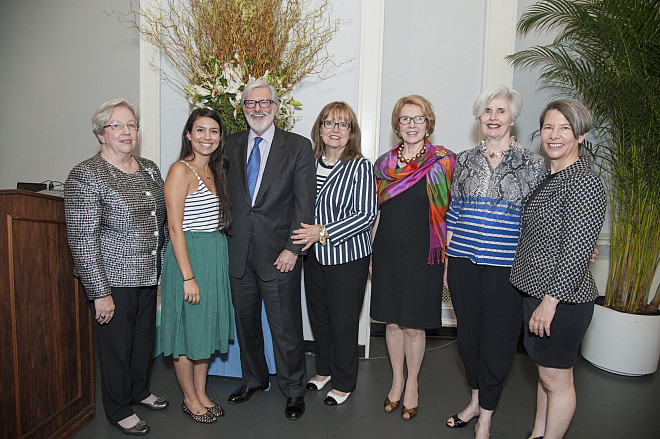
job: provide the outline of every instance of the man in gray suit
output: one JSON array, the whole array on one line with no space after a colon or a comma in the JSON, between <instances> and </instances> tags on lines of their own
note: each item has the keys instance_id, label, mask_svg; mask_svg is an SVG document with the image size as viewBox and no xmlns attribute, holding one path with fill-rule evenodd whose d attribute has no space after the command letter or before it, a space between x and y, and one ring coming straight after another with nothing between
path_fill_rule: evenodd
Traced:
<instances>
[{"instance_id":1,"label":"man in gray suit","mask_svg":"<svg viewBox=\"0 0 660 439\"><path fill-rule=\"evenodd\" d=\"M231 403L246 402L256 391L268 389L269 381L261 327L261 304L263 300L273 339L278 383L287 400L285 415L290 419L299 419L305 411L304 398L306 375L301 308L301 245L294 245L291 238L293 230L299 228L301 223L313 224L316 180L311 141L301 136L280 130L273 123L279 104L276 90L261 78L246 84L242 98L242 106L250 129L227 137L227 154L230 164L228 180L232 205L233 235L229 240L229 269L238 338L240 348L243 385L232 393L227 400Z\"/></svg>"}]
</instances>

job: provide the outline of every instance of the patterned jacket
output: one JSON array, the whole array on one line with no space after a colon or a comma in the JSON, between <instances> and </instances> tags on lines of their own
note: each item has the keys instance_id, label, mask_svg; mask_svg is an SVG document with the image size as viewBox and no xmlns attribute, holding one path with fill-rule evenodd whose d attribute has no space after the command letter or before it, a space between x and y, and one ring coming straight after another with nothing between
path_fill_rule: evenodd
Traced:
<instances>
[{"instance_id":1,"label":"patterned jacket","mask_svg":"<svg viewBox=\"0 0 660 439\"><path fill-rule=\"evenodd\" d=\"M74 263L74 274L81 279L88 301L111 294L110 287L132 287L156 285L159 276L166 233L166 214L163 191L163 180L156 164L144 158L135 157L139 165L138 171L133 174L126 174L103 159L100 153L74 167L65 182L65 209L68 240Z\"/></svg>"},{"instance_id":2,"label":"patterned jacket","mask_svg":"<svg viewBox=\"0 0 660 439\"><path fill-rule=\"evenodd\" d=\"M520 230L520 238L510 277L511 283L526 294L541 299L548 294L566 303L582 303L592 301L599 295L592 275L588 267L590 257L603 224L606 208L606 196L604 187L600 179L591 171L589 160L585 157L580 157L578 161L559 172L537 193L533 194L523 208Z\"/></svg>"}]
</instances>

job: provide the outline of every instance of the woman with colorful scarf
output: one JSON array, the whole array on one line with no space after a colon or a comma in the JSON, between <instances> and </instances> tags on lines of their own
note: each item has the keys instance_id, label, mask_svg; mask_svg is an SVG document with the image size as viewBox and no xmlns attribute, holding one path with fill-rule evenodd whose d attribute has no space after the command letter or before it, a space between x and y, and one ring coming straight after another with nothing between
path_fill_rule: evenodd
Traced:
<instances>
[{"instance_id":1,"label":"woman with colorful scarf","mask_svg":"<svg viewBox=\"0 0 660 439\"><path fill-rule=\"evenodd\" d=\"M394 412L399 405L405 388L405 394L401 410L403 420L412 419L418 412L418 376L425 349L425 329L441 327L443 266L446 235L445 217L450 203L450 191L455 155L445 147L431 145L428 138L434 131L435 116L430 102L418 94L400 98L393 110L391 124L401 143L377 159L375 165L379 211L373 230L371 318L386 323L386 341L393 371L392 384L384 404L385 412ZM404 361L409 373L404 380Z\"/></svg>"}]
</instances>

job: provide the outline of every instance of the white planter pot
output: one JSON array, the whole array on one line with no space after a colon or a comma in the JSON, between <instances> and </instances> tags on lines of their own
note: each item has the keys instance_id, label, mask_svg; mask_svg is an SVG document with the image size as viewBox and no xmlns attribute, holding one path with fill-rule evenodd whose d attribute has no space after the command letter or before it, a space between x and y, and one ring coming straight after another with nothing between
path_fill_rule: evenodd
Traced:
<instances>
[{"instance_id":1,"label":"white planter pot","mask_svg":"<svg viewBox=\"0 0 660 439\"><path fill-rule=\"evenodd\" d=\"M630 376L639 376L653 373L657 370L660 357L660 315L639 315L629 314L612 310L595 304L593 317L582 343L581 352L583 357L596 367L615 374Z\"/></svg>"}]
</instances>

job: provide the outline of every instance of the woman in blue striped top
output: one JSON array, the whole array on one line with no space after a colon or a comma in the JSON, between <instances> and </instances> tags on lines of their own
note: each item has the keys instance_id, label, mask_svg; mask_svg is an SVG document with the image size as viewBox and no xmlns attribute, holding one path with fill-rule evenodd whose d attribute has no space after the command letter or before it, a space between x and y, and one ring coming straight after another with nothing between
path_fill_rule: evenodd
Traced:
<instances>
[{"instance_id":1,"label":"woman in blue striped top","mask_svg":"<svg viewBox=\"0 0 660 439\"><path fill-rule=\"evenodd\" d=\"M447 217L447 257L445 282L450 291L457 322L459 352L472 393L469 405L456 415L449 418L446 425L451 428L464 427L472 418L479 417L475 432L477 438L489 438L492 413L498 402L503 382L515 353L521 328L522 296L509 284L509 276L518 241L521 208L523 201L539 183L545 171L544 159L524 148L511 134L511 128L521 111L522 100L519 94L505 86L496 86L483 91L473 105L473 115L480 123L485 138L476 146L457 155L452 186L452 198Z\"/></svg>"},{"instance_id":2,"label":"woman in blue striped top","mask_svg":"<svg viewBox=\"0 0 660 439\"><path fill-rule=\"evenodd\" d=\"M304 261L305 287L309 317L316 344L316 375L309 381L307 389L320 390L332 379L332 388L327 394L325 405L341 405L355 388L358 368L358 346L357 342L360 311L362 307L371 251L370 228L376 217L376 187L373 167L361 153L361 134L354 111L345 102L332 102L322 109L312 129L317 173L317 197L315 207L316 225L301 224L301 228L294 231L294 244L305 244L302 250L310 249Z\"/></svg>"},{"instance_id":3,"label":"woman in blue striped top","mask_svg":"<svg viewBox=\"0 0 660 439\"><path fill-rule=\"evenodd\" d=\"M233 326L228 266L227 234L232 220L226 174L228 163L225 153L225 138L219 115L210 109L196 109L191 114L183 130L180 160L171 166L164 188L171 243L167 250L163 264L161 314L161 345L165 356L172 355L176 375L184 397L182 410L197 422L211 423L224 414L224 410L206 395L206 381L210 356L216 351L227 352L229 339L233 339Z\"/></svg>"}]
</instances>

